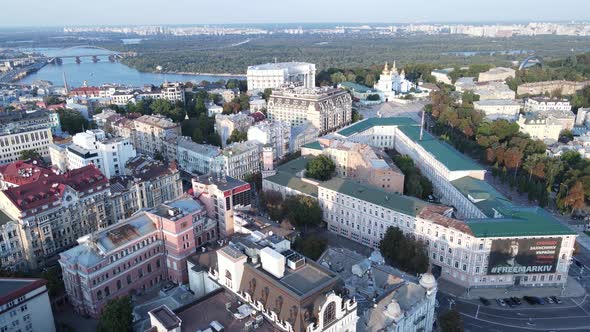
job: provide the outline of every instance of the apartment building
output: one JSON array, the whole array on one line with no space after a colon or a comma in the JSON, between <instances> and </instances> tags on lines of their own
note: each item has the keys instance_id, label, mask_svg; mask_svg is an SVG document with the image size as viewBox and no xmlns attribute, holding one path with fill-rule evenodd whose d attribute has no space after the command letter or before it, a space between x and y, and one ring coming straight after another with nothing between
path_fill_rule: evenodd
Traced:
<instances>
[{"instance_id":1,"label":"apartment building","mask_svg":"<svg viewBox=\"0 0 590 332\"><path fill-rule=\"evenodd\" d=\"M102 230L88 234L78 240L78 245L60 254L59 262L62 268L64 284L70 302L78 313L98 318L102 310L109 300L126 295L140 293L168 280L179 284L188 282L187 266L186 262L189 256L194 254L197 247L217 239L216 221L208 218L202 205L191 198L184 197L158 206L152 209L138 213L128 219Z\"/></svg>"},{"instance_id":2,"label":"apartment building","mask_svg":"<svg viewBox=\"0 0 590 332\"><path fill-rule=\"evenodd\" d=\"M517 91L518 95L537 95L550 94L559 91L563 95L572 95L581 90L587 86L590 85L590 81L576 82L572 81L558 80L553 81L546 81L522 84L518 86Z\"/></svg>"},{"instance_id":3,"label":"apartment building","mask_svg":"<svg viewBox=\"0 0 590 332\"><path fill-rule=\"evenodd\" d=\"M522 103L516 100L504 99L491 99L478 101L473 102L474 108L475 110L479 110L485 114L485 118L492 121L500 119L504 119L512 122L517 120L519 116L520 111L522 107Z\"/></svg>"},{"instance_id":4,"label":"apartment building","mask_svg":"<svg viewBox=\"0 0 590 332\"><path fill-rule=\"evenodd\" d=\"M478 80L479 82L498 81L504 81L509 78L514 78L516 73L514 69L503 67L496 67L492 68L485 72L479 73Z\"/></svg>"},{"instance_id":5,"label":"apartment building","mask_svg":"<svg viewBox=\"0 0 590 332\"><path fill-rule=\"evenodd\" d=\"M160 115L145 115L133 120L133 126L132 139L133 145L138 152L153 157L164 154L165 146L164 140L168 135L172 134L177 136L181 136L181 129L180 124L176 124L170 119Z\"/></svg>"},{"instance_id":6,"label":"apartment building","mask_svg":"<svg viewBox=\"0 0 590 332\"><path fill-rule=\"evenodd\" d=\"M213 177L207 175L203 175L192 179L192 185L193 193L198 200L205 206L208 216L218 222L220 235L224 237L234 234L234 215L236 211L250 207L251 203L251 184L228 176Z\"/></svg>"},{"instance_id":7,"label":"apartment building","mask_svg":"<svg viewBox=\"0 0 590 332\"><path fill-rule=\"evenodd\" d=\"M267 145L273 148L275 158L278 160L282 159L286 154L290 152L291 127L288 123L264 121L256 124L248 129L248 141L254 141L259 143L264 146Z\"/></svg>"},{"instance_id":8,"label":"apartment building","mask_svg":"<svg viewBox=\"0 0 590 332\"><path fill-rule=\"evenodd\" d=\"M551 142L557 142L559 138L560 134L563 130L569 130L573 129L575 121L575 116L573 112L569 111L544 111L530 112L519 116L518 123L521 132L523 132L529 135L534 139L547 140Z\"/></svg>"},{"instance_id":9,"label":"apartment building","mask_svg":"<svg viewBox=\"0 0 590 332\"><path fill-rule=\"evenodd\" d=\"M53 314L48 294L47 281L40 279L18 278L0 278L0 331L7 331L44 332L55 332L55 326Z\"/></svg>"},{"instance_id":10,"label":"apartment building","mask_svg":"<svg viewBox=\"0 0 590 332\"><path fill-rule=\"evenodd\" d=\"M314 126L323 134L340 128L351 123L352 109L352 99L350 95L347 91L328 87L311 89L305 88L286 88L273 90L268 102L267 112L269 121L279 121L288 123L292 126L298 126L308 121Z\"/></svg>"},{"instance_id":11,"label":"apartment building","mask_svg":"<svg viewBox=\"0 0 590 332\"><path fill-rule=\"evenodd\" d=\"M52 164L57 166L63 172L74 169L93 164L109 178L124 174L125 163L136 156L136 151L129 139L120 137L111 138L107 138L105 132L99 129L95 129L73 135L72 143L66 146L54 144L50 145L50 155L52 159Z\"/></svg>"},{"instance_id":12,"label":"apartment building","mask_svg":"<svg viewBox=\"0 0 590 332\"><path fill-rule=\"evenodd\" d=\"M6 189L0 193L0 204L5 222L12 225L4 227L12 233L1 241L20 246L10 249L14 251L11 258L16 266L5 266L5 268L17 268L22 269L42 267L48 259L74 244L77 238L89 233L108 226L107 208L110 190L108 180L93 164L62 174L57 174L42 178L37 181Z\"/></svg>"},{"instance_id":13,"label":"apartment building","mask_svg":"<svg viewBox=\"0 0 590 332\"><path fill-rule=\"evenodd\" d=\"M115 223L127 218L141 209L152 208L165 202L176 199L182 195L183 191L180 175L175 163L169 165L165 165L161 162L144 156L139 156L129 161L126 165L125 172L128 175L114 177L110 179L110 196L108 208L110 223Z\"/></svg>"},{"instance_id":14,"label":"apartment building","mask_svg":"<svg viewBox=\"0 0 590 332\"><path fill-rule=\"evenodd\" d=\"M20 160L9 164L0 166L0 190L5 190L9 188L14 187L38 181L43 178L51 176L56 173L52 169L35 160L26 161Z\"/></svg>"},{"instance_id":15,"label":"apartment building","mask_svg":"<svg viewBox=\"0 0 590 332\"><path fill-rule=\"evenodd\" d=\"M261 155L262 147L258 142L252 141L247 141L245 142L238 142L228 145L215 160L216 165L220 165L221 174L238 179L242 180L246 178L246 176L258 173L261 169Z\"/></svg>"},{"instance_id":16,"label":"apartment building","mask_svg":"<svg viewBox=\"0 0 590 332\"><path fill-rule=\"evenodd\" d=\"M212 267L209 277L259 312L263 312L264 319L282 331L297 332L315 331L320 332L335 332L346 331L355 332L357 328L357 304L355 300L345 297L341 291L342 279L335 273L289 248L274 247L266 238L259 242L243 241L239 239L216 251L216 265Z\"/></svg>"},{"instance_id":17,"label":"apartment building","mask_svg":"<svg viewBox=\"0 0 590 332\"><path fill-rule=\"evenodd\" d=\"M282 86L292 84L298 86L302 86L305 88L315 88L315 82L316 68L315 64L300 62L284 62L282 63L270 63L252 66L247 67L247 75L248 91L263 91L268 88L278 88Z\"/></svg>"},{"instance_id":18,"label":"apartment building","mask_svg":"<svg viewBox=\"0 0 590 332\"><path fill-rule=\"evenodd\" d=\"M303 146L301 152L301 156L315 156L324 155L329 157L335 163L337 175L343 177L356 181L367 183L391 192L403 193L404 189L404 175L384 151L368 146L370 145L331 139L321 138L316 142Z\"/></svg>"},{"instance_id":19,"label":"apartment building","mask_svg":"<svg viewBox=\"0 0 590 332\"><path fill-rule=\"evenodd\" d=\"M222 147L225 147L229 138L234 130L242 132L247 132L249 127L254 123L254 119L250 116L246 114L240 113L235 114L226 115L222 114L217 114L215 117L215 132L219 135L221 139Z\"/></svg>"},{"instance_id":20,"label":"apartment building","mask_svg":"<svg viewBox=\"0 0 590 332\"><path fill-rule=\"evenodd\" d=\"M192 174L207 174L219 172L221 171L221 165L216 164L216 159L221 153L221 149L215 146L196 143L189 137L180 137L177 142L177 160L181 169Z\"/></svg>"},{"instance_id":21,"label":"apartment building","mask_svg":"<svg viewBox=\"0 0 590 332\"><path fill-rule=\"evenodd\" d=\"M570 102L566 99L561 99L542 97L533 97L525 99L524 110L525 113L533 112L546 111L548 112L553 111L562 111L569 112L572 108Z\"/></svg>"},{"instance_id":22,"label":"apartment building","mask_svg":"<svg viewBox=\"0 0 590 332\"><path fill-rule=\"evenodd\" d=\"M52 129L55 124L50 113L37 111L32 113L20 112L15 112L19 116L15 116L8 111L6 115L0 116L0 164L7 164L19 160L21 153L26 150L34 150L38 152L44 160L49 160L49 145L53 143Z\"/></svg>"}]
</instances>

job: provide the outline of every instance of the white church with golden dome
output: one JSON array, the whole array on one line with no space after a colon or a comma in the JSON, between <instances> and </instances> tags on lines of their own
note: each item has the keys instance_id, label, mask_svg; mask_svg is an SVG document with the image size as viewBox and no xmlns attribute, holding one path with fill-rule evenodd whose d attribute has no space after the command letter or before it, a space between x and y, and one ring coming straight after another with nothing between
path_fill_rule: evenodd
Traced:
<instances>
[{"instance_id":1,"label":"white church with golden dome","mask_svg":"<svg viewBox=\"0 0 590 332\"><path fill-rule=\"evenodd\" d=\"M401 74L398 71L394 60L391 70L389 69L387 61L378 81L373 88L379 92L383 101L389 101L395 98L396 95L409 93L411 89L415 87L415 84L410 81L406 79L405 72L402 68Z\"/></svg>"}]
</instances>

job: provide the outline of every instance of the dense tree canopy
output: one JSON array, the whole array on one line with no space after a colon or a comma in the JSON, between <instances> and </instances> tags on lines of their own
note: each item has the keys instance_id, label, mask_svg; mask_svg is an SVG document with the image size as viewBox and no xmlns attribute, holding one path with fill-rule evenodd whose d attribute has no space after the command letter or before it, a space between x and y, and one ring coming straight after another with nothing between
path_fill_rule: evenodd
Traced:
<instances>
[{"instance_id":1,"label":"dense tree canopy","mask_svg":"<svg viewBox=\"0 0 590 332\"><path fill-rule=\"evenodd\" d=\"M42 158L40 154L37 150L31 149L29 150L24 150L20 152L20 154L19 159L22 160L41 159Z\"/></svg>"},{"instance_id":2,"label":"dense tree canopy","mask_svg":"<svg viewBox=\"0 0 590 332\"><path fill-rule=\"evenodd\" d=\"M310 258L316 261L327 248L327 242L326 240L314 235L309 236L300 236L296 238L293 244L293 248L297 251Z\"/></svg>"},{"instance_id":3,"label":"dense tree canopy","mask_svg":"<svg viewBox=\"0 0 590 332\"><path fill-rule=\"evenodd\" d=\"M306 176L312 178L322 181L329 180L332 176L335 170L335 163L328 157L324 155L320 155L310 160L306 167Z\"/></svg>"},{"instance_id":4,"label":"dense tree canopy","mask_svg":"<svg viewBox=\"0 0 590 332\"><path fill-rule=\"evenodd\" d=\"M239 129L234 129L231 134L226 143L229 144L233 143L234 142L242 142L247 141L247 132L241 131L237 130Z\"/></svg>"},{"instance_id":5,"label":"dense tree canopy","mask_svg":"<svg viewBox=\"0 0 590 332\"><path fill-rule=\"evenodd\" d=\"M290 223L296 227L306 229L310 226L316 226L320 225L323 219L323 215L322 210L317 200L311 197L302 195L295 196L290 196L282 203L283 214Z\"/></svg>"},{"instance_id":6,"label":"dense tree canopy","mask_svg":"<svg viewBox=\"0 0 590 332\"><path fill-rule=\"evenodd\" d=\"M109 301L106 306L105 306L101 315L97 329L98 332L111 332L115 331L120 332L127 332L132 330L133 314L133 309L130 297L128 296L124 296Z\"/></svg>"},{"instance_id":7,"label":"dense tree canopy","mask_svg":"<svg viewBox=\"0 0 590 332\"><path fill-rule=\"evenodd\" d=\"M441 332L463 332L464 330L462 318L460 314L457 310L453 309L445 312L439 316L438 321L440 326Z\"/></svg>"},{"instance_id":8,"label":"dense tree canopy","mask_svg":"<svg viewBox=\"0 0 590 332\"><path fill-rule=\"evenodd\" d=\"M398 227L389 227L381 240L379 246L381 252L383 256L388 263L398 267L403 271L414 274L423 273L427 271L429 260L426 245L421 241L414 239L412 236L404 234Z\"/></svg>"},{"instance_id":9,"label":"dense tree canopy","mask_svg":"<svg viewBox=\"0 0 590 332\"><path fill-rule=\"evenodd\" d=\"M422 175L410 157L397 154L395 151L390 150L387 152L391 155L394 162L404 174L404 194L426 200L433 192L433 188L432 184L428 178Z\"/></svg>"},{"instance_id":10,"label":"dense tree canopy","mask_svg":"<svg viewBox=\"0 0 590 332\"><path fill-rule=\"evenodd\" d=\"M74 135L83 131L89 129L89 123L87 119L81 114L78 111L70 109L59 109L58 112L62 130L70 134L70 135Z\"/></svg>"}]
</instances>

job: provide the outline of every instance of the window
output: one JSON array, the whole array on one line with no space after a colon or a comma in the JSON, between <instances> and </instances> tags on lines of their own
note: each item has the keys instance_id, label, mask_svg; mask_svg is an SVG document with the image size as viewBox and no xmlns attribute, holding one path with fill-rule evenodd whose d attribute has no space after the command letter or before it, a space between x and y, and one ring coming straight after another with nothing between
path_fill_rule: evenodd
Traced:
<instances>
[{"instance_id":1,"label":"window","mask_svg":"<svg viewBox=\"0 0 590 332\"><path fill-rule=\"evenodd\" d=\"M116 284L117 288L117 290L120 290L122 288L122 284L120 280L117 280Z\"/></svg>"},{"instance_id":2,"label":"window","mask_svg":"<svg viewBox=\"0 0 590 332\"><path fill-rule=\"evenodd\" d=\"M21 306L21 312L23 312L27 310L28 309L27 304L25 304Z\"/></svg>"},{"instance_id":3,"label":"window","mask_svg":"<svg viewBox=\"0 0 590 332\"><path fill-rule=\"evenodd\" d=\"M336 319L336 315L335 311L336 307L335 302L330 302L326 307L323 316L323 323L324 327L331 323Z\"/></svg>"}]
</instances>

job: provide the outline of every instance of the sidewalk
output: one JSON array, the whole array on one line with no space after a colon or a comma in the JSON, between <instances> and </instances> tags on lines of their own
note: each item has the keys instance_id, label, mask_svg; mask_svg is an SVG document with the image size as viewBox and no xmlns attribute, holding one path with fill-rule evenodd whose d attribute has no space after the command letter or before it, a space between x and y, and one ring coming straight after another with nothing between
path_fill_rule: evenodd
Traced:
<instances>
[{"instance_id":1,"label":"sidewalk","mask_svg":"<svg viewBox=\"0 0 590 332\"><path fill-rule=\"evenodd\" d=\"M467 289L463 286L452 283L446 280L439 280L438 288L442 293L451 294L459 298L468 300L471 299L477 299L481 297L492 299L510 297L514 296L518 297L529 296L536 296L545 297L549 296L568 297L583 297L586 293L584 289L576 279L569 277L565 290L560 287L537 287L533 288L525 287L514 287L516 286L493 288L472 288L467 293Z\"/></svg>"}]
</instances>

